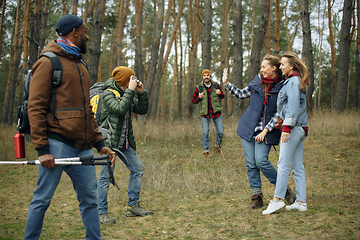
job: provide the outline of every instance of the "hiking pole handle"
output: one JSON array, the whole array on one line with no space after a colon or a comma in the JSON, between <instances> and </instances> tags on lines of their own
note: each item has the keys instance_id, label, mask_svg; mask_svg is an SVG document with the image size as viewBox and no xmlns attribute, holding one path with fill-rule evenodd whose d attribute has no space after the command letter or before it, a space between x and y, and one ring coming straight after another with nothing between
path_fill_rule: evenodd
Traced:
<instances>
[{"instance_id":1,"label":"hiking pole handle","mask_svg":"<svg viewBox=\"0 0 360 240\"><path fill-rule=\"evenodd\" d=\"M94 161L99 160L110 159L110 155L108 154L105 155L95 156L94 155L79 157L79 160L82 161ZM97 163L96 165L98 165ZM102 165L101 163L100 165Z\"/></svg>"}]
</instances>

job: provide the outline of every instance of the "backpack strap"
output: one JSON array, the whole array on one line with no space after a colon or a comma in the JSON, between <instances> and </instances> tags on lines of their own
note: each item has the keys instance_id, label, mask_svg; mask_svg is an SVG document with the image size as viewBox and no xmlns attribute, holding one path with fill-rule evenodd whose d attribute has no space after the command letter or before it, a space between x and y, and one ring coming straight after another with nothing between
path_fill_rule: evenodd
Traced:
<instances>
[{"instance_id":1,"label":"backpack strap","mask_svg":"<svg viewBox=\"0 0 360 240\"><path fill-rule=\"evenodd\" d=\"M199 93L202 93L203 91L203 86L204 85L200 84L198 86Z\"/></svg>"},{"instance_id":2,"label":"backpack strap","mask_svg":"<svg viewBox=\"0 0 360 240\"><path fill-rule=\"evenodd\" d=\"M53 72L52 71L51 86L52 86L51 95L53 108L52 115L53 121L55 116L56 102L56 88L60 86L62 78L63 72L62 64L56 53L50 52L45 52L39 57L45 56L49 58L52 64Z\"/></svg>"}]
</instances>

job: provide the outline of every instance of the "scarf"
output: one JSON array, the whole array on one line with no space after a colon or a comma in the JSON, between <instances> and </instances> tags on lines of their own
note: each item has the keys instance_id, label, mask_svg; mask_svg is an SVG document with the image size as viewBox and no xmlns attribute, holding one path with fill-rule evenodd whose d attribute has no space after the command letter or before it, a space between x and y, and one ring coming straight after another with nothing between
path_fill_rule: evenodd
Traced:
<instances>
[{"instance_id":1,"label":"scarf","mask_svg":"<svg viewBox=\"0 0 360 240\"><path fill-rule=\"evenodd\" d=\"M276 78L266 78L262 77L261 84L264 85L264 84L268 84L266 89L266 93L263 95L265 95L264 98L264 105L267 105L268 103L268 95L271 91L274 86L279 82L280 82L281 78L278 76L274 77Z\"/></svg>"},{"instance_id":2,"label":"scarf","mask_svg":"<svg viewBox=\"0 0 360 240\"><path fill-rule=\"evenodd\" d=\"M67 53L75 55L78 57L81 55L80 51L81 51L79 47L78 47L74 44L68 39L64 37L59 37L56 41L58 45L64 49Z\"/></svg>"},{"instance_id":3,"label":"scarf","mask_svg":"<svg viewBox=\"0 0 360 240\"><path fill-rule=\"evenodd\" d=\"M292 72L287 78L287 79L294 76L299 76L298 72L296 71Z\"/></svg>"}]
</instances>

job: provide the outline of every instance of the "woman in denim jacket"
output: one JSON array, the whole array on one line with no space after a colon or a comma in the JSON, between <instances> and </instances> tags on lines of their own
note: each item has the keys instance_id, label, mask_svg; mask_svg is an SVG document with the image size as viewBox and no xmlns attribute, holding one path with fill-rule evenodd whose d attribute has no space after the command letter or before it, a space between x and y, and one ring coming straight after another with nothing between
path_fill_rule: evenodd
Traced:
<instances>
[{"instance_id":1,"label":"woman in denim jacket","mask_svg":"<svg viewBox=\"0 0 360 240\"><path fill-rule=\"evenodd\" d=\"M256 75L253 81L247 85L244 89L240 89L228 82L228 68L223 69L223 81L226 90L239 99L244 99L250 97L250 103L248 108L240 118L237 129L237 134L240 136L244 153L249 183L252 191L251 202L249 209L255 209L263 207L263 203L262 184L260 174L261 171L271 184L275 185L277 177L277 172L275 168L268 159L269 152L272 145L278 145L281 133L280 129L275 129L275 125L278 121L278 117L276 104L279 91L283 86L282 74L280 68L280 60L277 56L268 55L263 58L261 66L261 75ZM295 201L295 196L289 187L285 199L291 204Z\"/></svg>"},{"instance_id":2,"label":"woman in denim jacket","mask_svg":"<svg viewBox=\"0 0 360 240\"><path fill-rule=\"evenodd\" d=\"M270 214L280 209L286 205L283 201L285 195L289 177L289 169L291 165L291 171L294 176L296 189L297 199L294 203L286 207L287 210L292 210L307 211L306 198L306 180L303 162L303 140L306 138L308 130L306 107L306 85L308 85L308 73L305 65L294 52L288 52L283 55L280 68L286 78L283 88L280 90L277 102L277 109L282 122L282 130L280 148L280 152L278 164L278 172L275 191L274 198L269 204L268 208L261 213L265 215Z\"/></svg>"}]
</instances>

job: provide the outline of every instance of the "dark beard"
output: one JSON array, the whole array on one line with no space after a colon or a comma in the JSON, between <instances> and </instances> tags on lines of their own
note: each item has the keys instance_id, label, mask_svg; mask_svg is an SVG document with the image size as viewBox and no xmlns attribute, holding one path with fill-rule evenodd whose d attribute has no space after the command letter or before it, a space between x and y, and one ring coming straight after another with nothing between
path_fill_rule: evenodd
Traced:
<instances>
[{"instance_id":1,"label":"dark beard","mask_svg":"<svg viewBox=\"0 0 360 240\"><path fill-rule=\"evenodd\" d=\"M82 54L86 54L87 50L86 48L86 44L83 44L80 48L80 53Z\"/></svg>"}]
</instances>

